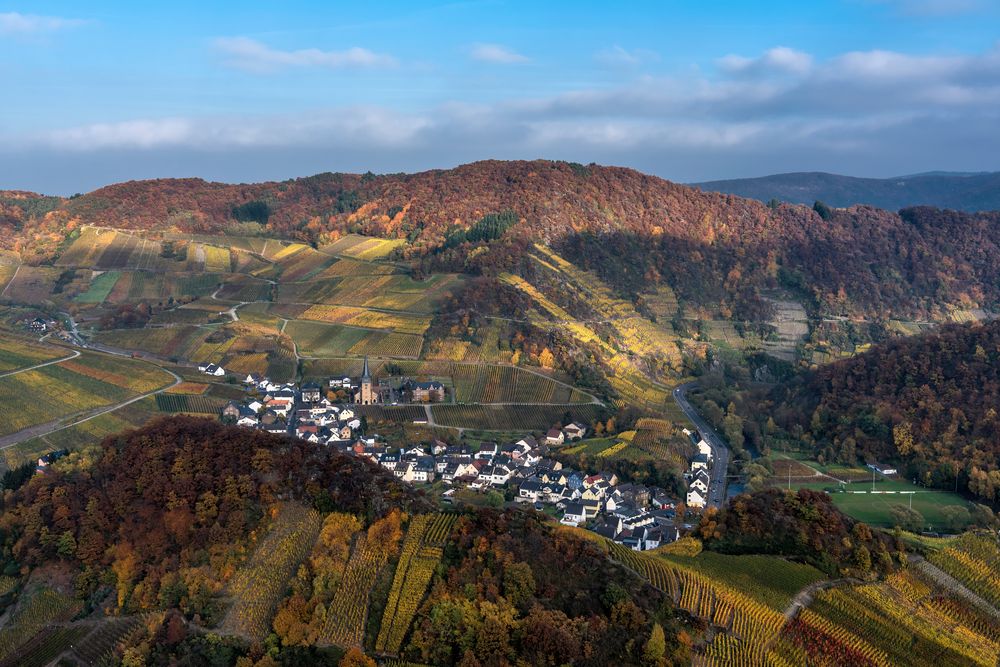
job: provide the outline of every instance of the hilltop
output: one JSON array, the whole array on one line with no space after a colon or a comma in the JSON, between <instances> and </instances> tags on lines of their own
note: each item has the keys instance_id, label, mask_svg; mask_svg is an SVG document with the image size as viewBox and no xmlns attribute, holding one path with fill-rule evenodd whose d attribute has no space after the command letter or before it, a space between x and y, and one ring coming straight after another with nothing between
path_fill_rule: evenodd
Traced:
<instances>
[{"instance_id":1,"label":"hilltop","mask_svg":"<svg viewBox=\"0 0 1000 667\"><path fill-rule=\"evenodd\" d=\"M922 205L973 212L1000 209L1000 172L973 173L951 172L931 172L891 178L862 178L819 172L795 172L752 178L711 181L692 184L706 191L726 193L767 202L773 198L781 201L809 205L818 200L838 208L864 204L892 210Z\"/></svg>"},{"instance_id":2,"label":"hilltop","mask_svg":"<svg viewBox=\"0 0 1000 667\"><path fill-rule=\"evenodd\" d=\"M424 268L476 273L518 268L528 243L539 242L594 270L620 294L633 299L666 283L685 300L750 319L762 312L761 292L778 287L793 290L809 312L939 318L952 306L992 308L1000 301L1000 228L997 213L967 214L912 207L898 214L868 206L819 210L793 205L766 206L754 200L702 191L627 169L546 161L522 162L483 161L455 168L407 175L325 174L276 183L230 185L193 179L171 179L122 183L69 199L0 196L7 234L2 242L19 251L28 263L51 262L66 234L85 225L132 230L286 237L322 246L350 232L408 241L399 258L423 262ZM477 225L489 216L509 213L509 221L488 228ZM936 267L954 266L945 279ZM495 249L483 258L476 247Z\"/></svg>"}]
</instances>

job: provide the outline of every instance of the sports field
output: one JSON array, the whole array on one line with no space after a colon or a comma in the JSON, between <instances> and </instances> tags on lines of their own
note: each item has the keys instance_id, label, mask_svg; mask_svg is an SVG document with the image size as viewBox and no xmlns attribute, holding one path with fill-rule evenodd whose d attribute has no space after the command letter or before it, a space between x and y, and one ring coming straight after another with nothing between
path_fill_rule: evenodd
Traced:
<instances>
[{"instance_id":1,"label":"sports field","mask_svg":"<svg viewBox=\"0 0 1000 667\"><path fill-rule=\"evenodd\" d=\"M917 486L907 481L878 479L873 493L871 480L852 482L842 485L828 479L823 481L805 483L792 481L791 488L806 488L829 491L835 505L850 516L874 526L889 527L893 525L890 510L895 504L910 507L923 515L929 530L946 530L944 508L955 506L969 508L969 503L957 494ZM776 486L783 486L778 478Z\"/></svg>"}]
</instances>

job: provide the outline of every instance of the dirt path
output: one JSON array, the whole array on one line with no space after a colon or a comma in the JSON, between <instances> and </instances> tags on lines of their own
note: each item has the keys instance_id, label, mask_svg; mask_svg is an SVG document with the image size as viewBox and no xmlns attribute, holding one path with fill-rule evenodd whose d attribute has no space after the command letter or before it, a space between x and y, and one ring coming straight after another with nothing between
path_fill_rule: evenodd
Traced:
<instances>
[{"instance_id":1,"label":"dirt path","mask_svg":"<svg viewBox=\"0 0 1000 667\"><path fill-rule=\"evenodd\" d=\"M0 297L5 295L9 286L13 283L17 276L22 265L18 264L14 274L12 276L1 292L0 290Z\"/></svg>"},{"instance_id":2,"label":"dirt path","mask_svg":"<svg viewBox=\"0 0 1000 667\"><path fill-rule=\"evenodd\" d=\"M1000 611L995 607L976 593L969 589L965 585L919 555L910 555L909 560L911 567L915 567L942 587L958 596L963 598L984 612L1000 620Z\"/></svg>"},{"instance_id":3,"label":"dirt path","mask_svg":"<svg viewBox=\"0 0 1000 667\"><path fill-rule=\"evenodd\" d=\"M800 590L791 601L783 613L786 619L786 623L794 619L800 611L810 605L818 592L831 588L845 585L858 584L863 583L859 580L848 577L843 579L827 580L818 581L811 584Z\"/></svg>"},{"instance_id":4,"label":"dirt path","mask_svg":"<svg viewBox=\"0 0 1000 667\"><path fill-rule=\"evenodd\" d=\"M79 357L82 354L77 350L72 350L72 354L66 357L38 364L30 367L22 368L0 373L0 378L10 376L63 362Z\"/></svg>"}]
</instances>

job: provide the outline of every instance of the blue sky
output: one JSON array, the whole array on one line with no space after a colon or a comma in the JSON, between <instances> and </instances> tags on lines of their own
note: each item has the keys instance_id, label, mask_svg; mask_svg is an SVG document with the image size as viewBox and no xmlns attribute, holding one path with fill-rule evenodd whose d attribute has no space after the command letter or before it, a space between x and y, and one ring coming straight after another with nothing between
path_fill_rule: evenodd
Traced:
<instances>
[{"instance_id":1,"label":"blue sky","mask_svg":"<svg viewBox=\"0 0 1000 667\"><path fill-rule=\"evenodd\" d=\"M0 2L0 75L5 93L0 108L0 186L66 194L132 178L194 176L227 181L280 179L323 171L413 171L490 158L554 158L630 166L682 182L809 169L883 177L935 169L1000 170L1000 0L859 0L792 2L350 2L171 2L148 8L132 2Z\"/></svg>"}]
</instances>

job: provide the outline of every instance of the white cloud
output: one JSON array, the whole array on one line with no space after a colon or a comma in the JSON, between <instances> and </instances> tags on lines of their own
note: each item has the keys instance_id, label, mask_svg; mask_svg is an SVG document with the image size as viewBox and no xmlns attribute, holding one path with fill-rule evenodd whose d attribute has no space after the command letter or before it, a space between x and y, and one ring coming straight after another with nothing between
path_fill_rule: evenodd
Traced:
<instances>
[{"instance_id":1,"label":"white cloud","mask_svg":"<svg viewBox=\"0 0 1000 667\"><path fill-rule=\"evenodd\" d=\"M594 57L596 61L606 66L621 67L636 67L649 62L654 62L660 60L659 56L656 52L644 49L635 49L629 50L617 45L597 52Z\"/></svg>"},{"instance_id":2,"label":"white cloud","mask_svg":"<svg viewBox=\"0 0 1000 667\"><path fill-rule=\"evenodd\" d=\"M49 33L86 24L85 20L64 18L60 17L25 14L14 12L0 13L0 34L20 36L32 36Z\"/></svg>"},{"instance_id":3,"label":"white cloud","mask_svg":"<svg viewBox=\"0 0 1000 667\"><path fill-rule=\"evenodd\" d=\"M470 53L472 58L479 61L500 64L516 64L529 62L529 58L506 47L496 44L475 44Z\"/></svg>"},{"instance_id":4,"label":"white cloud","mask_svg":"<svg viewBox=\"0 0 1000 667\"><path fill-rule=\"evenodd\" d=\"M216 150L252 147L277 147L331 145L343 143L384 147L405 146L428 124L420 115L400 115L382 109L366 107L352 107L342 109L304 114L257 116L178 117L93 124L52 131L35 136L33 142L60 150L75 151L178 148Z\"/></svg>"},{"instance_id":5,"label":"white cloud","mask_svg":"<svg viewBox=\"0 0 1000 667\"><path fill-rule=\"evenodd\" d=\"M122 160L116 151L130 151L133 159L202 174L205 161L217 161L216 177L244 180L260 175L253 165L271 164L270 177L282 175L275 156L281 156L284 170L341 169L350 163L364 169L394 171L445 165L483 158L547 157L623 164L697 181L726 169L760 173L808 168L870 174L877 167L887 173L949 168L967 170L995 168L1000 149L1000 49L965 55L917 55L886 51L851 52L820 59L798 51L777 48L709 72L690 70L671 76L622 77L627 83L611 88L593 87L535 98L513 97L497 102L451 101L411 111L357 105L308 113L152 118L79 126L39 134L0 133L0 155L20 150L23 154L67 156L81 162L89 157ZM18 161L0 159L0 176L5 166Z\"/></svg>"},{"instance_id":6,"label":"white cloud","mask_svg":"<svg viewBox=\"0 0 1000 667\"><path fill-rule=\"evenodd\" d=\"M728 55L718 60L718 64L721 69L730 73L748 73L755 74L780 73L802 74L808 72L812 66L814 60L810 54L783 46L779 46L764 52L761 56L750 58L737 55Z\"/></svg>"},{"instance_id":7,"label":"white cloud","mask_svg":"<svg viewBox=\"0 0 1000 667\"><path fill-rule=\"evenodd\" d=\"M360 47L355 47L340 51L324 51L316 48L287 51L272 48L258 41L245 37L229 37L214 39L213 46L225 56L225 62L233 67L259 73L271 72L290 67L319 67L336 69L392 67L397 61L391 56L374 52Z\"/></svg>"}]
</instances>

